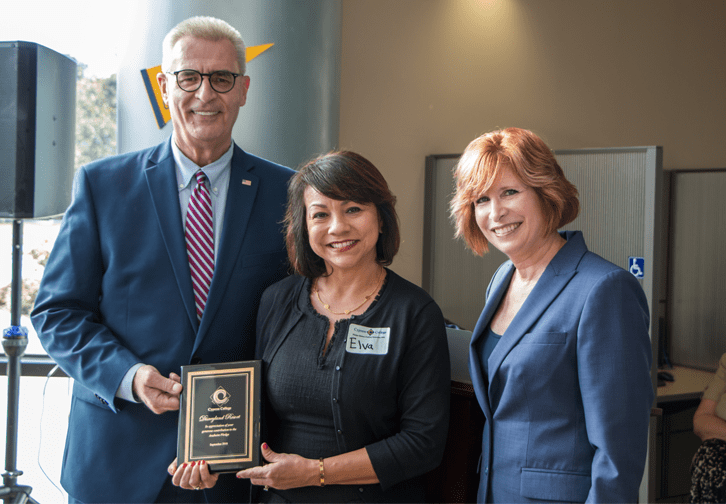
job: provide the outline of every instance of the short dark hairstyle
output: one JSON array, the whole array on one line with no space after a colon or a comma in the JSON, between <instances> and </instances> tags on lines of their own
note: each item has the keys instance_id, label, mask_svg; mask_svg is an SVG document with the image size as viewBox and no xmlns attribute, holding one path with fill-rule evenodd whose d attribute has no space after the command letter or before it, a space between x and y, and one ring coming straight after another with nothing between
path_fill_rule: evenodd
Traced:
<instances>
[{"instance_id":1,"label":"short dark hairstyle","mask_svg":"<svg viewBox=\"0 0 726 504\"><path fill-rule=\"evenodd\" d=\"M314 253L309 243L304 198L305 188L311 187L328 198L343 201L350 201L361 204L374 204L377 210L382 230L376 245L376 262L383 266L390 265L400 246L400 237L398 217L395 208L396 198L391 192L385 179L377 168L363 156L349 151L334 151L309 161L292 178L288 187L288 198L286 214L284 219L288 256L294 272L309 278L316 278L326 274L326 267L323 259Z\"/></svg>"},{"instance_id":2,"label":"short dark hairstyle","mask_svg":"<svg viewBox=\"0 0 726 504\"><path fill-rule=\"evenodd\" d=\"M505 168L509 168L522 183L535 190L547 223L546 232L552 232L573 221L579 213L579 201L577 188L567 180L553 153L541 138L532 132L521 128L509 128L486 133L475 139L467 146L455 169L456 190L450 205L451 215L456 224L456 236L463 238L474 253L481 256L488 251L488 242L475 221L474 202L490 187Z\"/></svg>"}]
</instances>

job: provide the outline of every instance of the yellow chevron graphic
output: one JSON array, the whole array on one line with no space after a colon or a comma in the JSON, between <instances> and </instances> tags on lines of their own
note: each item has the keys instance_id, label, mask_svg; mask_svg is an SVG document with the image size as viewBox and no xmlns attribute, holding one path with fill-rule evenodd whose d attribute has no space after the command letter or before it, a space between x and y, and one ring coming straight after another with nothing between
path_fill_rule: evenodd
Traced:
<instances>
[{"instance_id":1,"label":"yellow chevron graphic","mask_svg":"<svg viewBox=\"0 0 726 504\"><path fill-rule=\"evenodd\" d=\"M274 45L274 43L266 44L248 47L246 49L246 62L248 63Z\"/></svg>"}]
</instances>

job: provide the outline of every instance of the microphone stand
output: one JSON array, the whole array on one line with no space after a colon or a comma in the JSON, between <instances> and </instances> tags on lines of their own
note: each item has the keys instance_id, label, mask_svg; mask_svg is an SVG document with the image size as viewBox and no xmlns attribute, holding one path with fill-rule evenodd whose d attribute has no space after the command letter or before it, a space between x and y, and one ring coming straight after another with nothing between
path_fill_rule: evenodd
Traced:
<instances>
[{"instance_id":1,"label":"microphone stand","mask_svg":"<svg viewBox=\"0 0 726 504\"><path fill-rule=\"evenodd\" d=\"M3 337L2 346L8 358L7 370L8 386L5 474L3 472L3 485L0 489L0 497L7 504L24 504L28 502L38 504L30 495L32 487L17 484L17 478L24 473L16 468L17 456L18 418L19 396L19 384L21 373L21 358L24 353L28 343L27 330L20 327L22 277L22 220L16 218L13 222L13 243L11 297L11 327L3 331Z\"/></svg>"}]
</instances>

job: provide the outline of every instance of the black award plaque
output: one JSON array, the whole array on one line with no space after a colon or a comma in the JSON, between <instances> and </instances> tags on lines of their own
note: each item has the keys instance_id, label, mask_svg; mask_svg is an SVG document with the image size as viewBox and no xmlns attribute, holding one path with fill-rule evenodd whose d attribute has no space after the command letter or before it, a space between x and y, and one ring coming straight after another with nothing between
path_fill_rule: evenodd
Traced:
<instances>
[{"instance_id":1,"label":"black award plaque","mask_svg":"<svg viewBox=\"0 0 726 504\"><path fill-rule=\"evenodd\" d=\"M245 468L259 465L260 439L261 362L256 360L225 363L182 366L181 377L183 388L180 407L177 456L179 464L206 461L211 472L235 472Z\"/></svg>"}]
</instances>

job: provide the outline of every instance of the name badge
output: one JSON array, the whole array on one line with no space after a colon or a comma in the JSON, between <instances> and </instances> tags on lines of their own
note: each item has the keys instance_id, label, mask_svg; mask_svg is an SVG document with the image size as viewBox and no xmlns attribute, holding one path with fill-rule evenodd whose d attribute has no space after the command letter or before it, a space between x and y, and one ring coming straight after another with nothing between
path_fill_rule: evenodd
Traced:
<instances>
[{"instance_id":1,"label":"name badge","mask_svg":"<svg viewBox=\"0 0 726 504\"><path fill-rule=\"evenodd\" d=\"M388 351L390 328L371 328L355 324L351 324L348 331L346 346L346 351L350 353L361 354L382 355L386 355Z\"/></svg>"}]
</instances>

